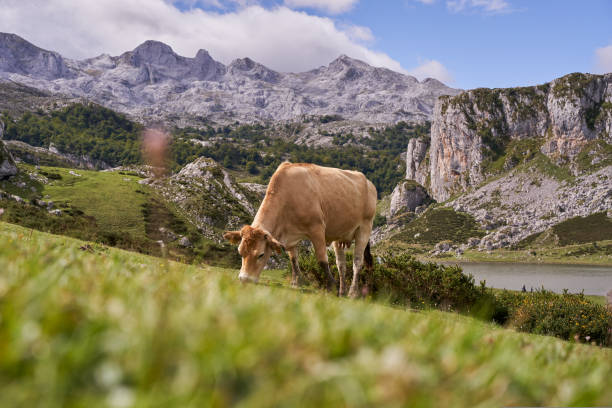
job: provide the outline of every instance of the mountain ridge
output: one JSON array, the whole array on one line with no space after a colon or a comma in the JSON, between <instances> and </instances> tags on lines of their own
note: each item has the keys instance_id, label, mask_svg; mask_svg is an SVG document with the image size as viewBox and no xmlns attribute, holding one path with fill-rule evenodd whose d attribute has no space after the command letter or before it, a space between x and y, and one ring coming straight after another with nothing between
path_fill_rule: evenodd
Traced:
<instances>
[{"instance_id":1,"label":"mountain ridge","mask_svg":"<svg viewBox=\"0 0 612 408\"><path fill-rule=\"evenodd\" d=\"M200 49L193 58L180 56L169 45L149 39L132 50L115 57L105 54L82 60L74 60L62 57L59 53L42 49L14 34L0 34L0 80L17 82L41 90L76 98L84 97L142 120L152 116L166 118L174 116L211 119L220 122L295 121L307 115L321 116L330 114L338 115L347 120L369 123L395 123L401 121L420 122L431 119L435 102L440 95L455 95L461 92L431 78L420 81L413 77L384 68L374 67L362 61L343 55L326 65L302 73L284 73L273 70L247 57L237 58L227 65L214 60L206 50Z\"/></svg>"}]
</instances>

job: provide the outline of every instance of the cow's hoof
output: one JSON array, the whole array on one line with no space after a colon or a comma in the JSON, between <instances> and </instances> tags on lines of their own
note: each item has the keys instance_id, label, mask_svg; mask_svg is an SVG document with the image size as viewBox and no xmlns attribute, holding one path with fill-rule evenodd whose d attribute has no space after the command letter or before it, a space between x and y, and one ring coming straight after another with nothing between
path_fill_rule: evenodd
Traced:
<instances>
[{"instance_id":1,"label":"cow's hoof","mask_svg":"<svg viewBox=\"0 0 612 408\"><path fill-rule=\"evenodd\" d=\"M337 293L337 290L338 286L335 280L331 280L333 281L328 282L327 286L327 290L330 292L335 293L333 292Z\"/></svg>"}]
</instances>

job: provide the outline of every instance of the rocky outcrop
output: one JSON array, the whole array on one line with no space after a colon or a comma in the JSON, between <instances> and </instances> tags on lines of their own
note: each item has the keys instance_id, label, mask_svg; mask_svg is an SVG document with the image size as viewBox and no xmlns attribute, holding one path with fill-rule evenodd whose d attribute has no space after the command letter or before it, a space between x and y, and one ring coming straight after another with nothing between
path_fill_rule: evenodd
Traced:
<instances>
[{"instance_id":1,"label":"rocky outcrop","mask_svg":"<svg viewBox=\"0 0 612 408\"><path fill-rule=\"evenodd\" d=\"M3 140L2 141L4 130L4 123L0 121L0 179L1 179L16 175L18 173L18 169L12 156L10 152L6 147Z\"/></svg>"},{"instance_id":2,"label":"rocky outcrop","mask_svg":"<svg viewBox=\"0 0 612 408\"><path fill-rule=\"evenodd\" d=\"M570 163L591 140L600 139L607 143L612 143L612 75L570 74L542 86L502 89L477 89L465 92L455 97L441 97L435 105L431 133L430 161L431 193L436 200L443 201L455 193L465 191L468 187L480 184L487 177L487 166L504 155L504 150L510 142L530 138L538 138L542 140L540 151L558 163Z\"/></svg>"},{"instance_id":3,"label":"rocky outcrop","mask_svg":"<svg viewBox=\"0 0 612 408\"><path fill-rule=\"evenodd\" d=\"M429 144L429 140L418 138L412 138L408 144L406 158L406 179L410 180L414 180L425 187L427 184L427 177L429 173L429 161L427 155Z\"/></svg>"},{"instance_id":4,"label":"rocky outcrop","mask_svg":"<svg viewBox=\"0 0 612 408\"><path fill-rule=\"evenodd\" d=\"M239 184L218 164L213 159L201 157L183 167L180 172L170 177L156 179L152 178L141 180L140 183L147 184L159 191L165 199L176 204L186 217L194 223L206 237L215 241L221 241L220 231L224 229L234 229L251 222L256 210L256 205L259 200L255 193Z\"/></svg>"},{"instance_id":5,"label":"rocky outcrop","mask_svg":"<svg viewBox=\"0 0 612 408\"><path fill-rule=\"evenodd\" d=\"M389 210L390 216L393 217L404 212L409 211L414 212L416 208L425 204L429 204L432 200L426 190L422 185L416 183L412 180L405 180L396 186L392 193Z\"/></svg>"},{"instance_id":6,"label":"rocky outcrop","mask_svg":"<svg viewBox=\"0 0 612 408\"><path fill-rule=\"evenodd\" d=\"M13 156L25 162L30 164L48 166L71 167L92 170L106 170L111 168L108 164L103 161L94 159L86 155L78 155L60 152L52 143L48 149L40 147L36 147L20 141L11 140L5 142L7 147Z\"/></svg>"},{"instance_id":7,"label":"rocky outcrop","mask_svg":"<svg viewBox=\"0 0 612 408\"><path fill-rule=\"evenodd\" d=\"M533 234L541 232L567 219L579 216L584 217L595 213L609 211L612 207L612 166L608 166L590 174L586 174L573 180L561 181L551 176L544 174L537 168L532 168L526 171L513 170L508 174L473 191L462 195L446 204L456 210L471 214L488 232L476 245L485 250L511 246Z\"/></svg>"},{"instance_id":8,"label":"rocky outcrop","mask_svg":"<svg viewBox=\"0 0 612 408\"><path fill-rule=\"evenodd\" d=\"M460 92L432 79L420 81L413 77L383 68L374 67L343 55L327 65L304 73L279 73L248 58L237 59L227 66L214 60L205 50L200 50L194 58L179 56L168 45L155 41L147 41L134 49L119 56L104 55L80 61L64 60L59 54L43 50L14 35L0 35L0 77L51 93L75 97L84 97L115 110L121 111L145 122L150 118L206 118L221 122L257 122L269 120L299 121L305 116L341 115L344 119L372 123L394 123L400 121L423 121L431 118L435 101L441 95L454 95Z\"/></svg>"}]
</instances>

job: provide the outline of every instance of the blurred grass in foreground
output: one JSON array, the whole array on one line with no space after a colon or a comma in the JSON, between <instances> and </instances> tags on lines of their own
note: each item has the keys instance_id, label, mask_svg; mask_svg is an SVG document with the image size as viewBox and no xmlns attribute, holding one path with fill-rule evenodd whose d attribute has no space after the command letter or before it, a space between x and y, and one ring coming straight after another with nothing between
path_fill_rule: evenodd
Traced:
<instances>
[{"instance_id":1,"label":"blurred grass in foreground","mask_svg":"<svg viewBox=\"0 0 612 408\"><path fill-rule=\"evenodd\" d=\"M309 294L277 287L237 284L234 271L211 268L203 269L100 246L0 223L0 406L108 406L117 407L140 406L369 406L373 405L430 407L445 406L462 407L516 405L603 405L612 403L612 351L541 336L518 333L455 314L431 311L418 313L361 301L353 301L317 293Z\"/></svg>"}]
</instances>

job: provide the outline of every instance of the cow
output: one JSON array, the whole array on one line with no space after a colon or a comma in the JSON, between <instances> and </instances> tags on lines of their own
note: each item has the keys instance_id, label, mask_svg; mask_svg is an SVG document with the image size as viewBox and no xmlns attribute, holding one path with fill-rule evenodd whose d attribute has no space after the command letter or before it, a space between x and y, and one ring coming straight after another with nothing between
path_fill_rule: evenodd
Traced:
<instances>
[{"instance_id":1,"label":"cow","mask_svg":"<svg viewBox=\"0 0 612 408\"><path fill-rule=\"evenodd\" d=\"M240 231L225 231L224 238L235 244L239 244L238 251L242 258L242 264L239 275L240 281L257 281L272 252L280 253L284 248L289 255L292 271L291 286L299 287L300 273L298 262L298 243L306 238L312 242L319 265L327 277L327 290L334 290L337 284L329 268L327 246L333 243L340 280L338 294L344 296L344 276L346 268L345 248L355 241L352 282L349 291L349 296L358 297L358 276L365 260L367 266L371 266L372 260L369 241L377 202L377 192L375 186L360 172L320 166L312 164L283 162L277 169L271 178L263 201L251 225L245 225Z\"/></svg>"}]
</instances>

